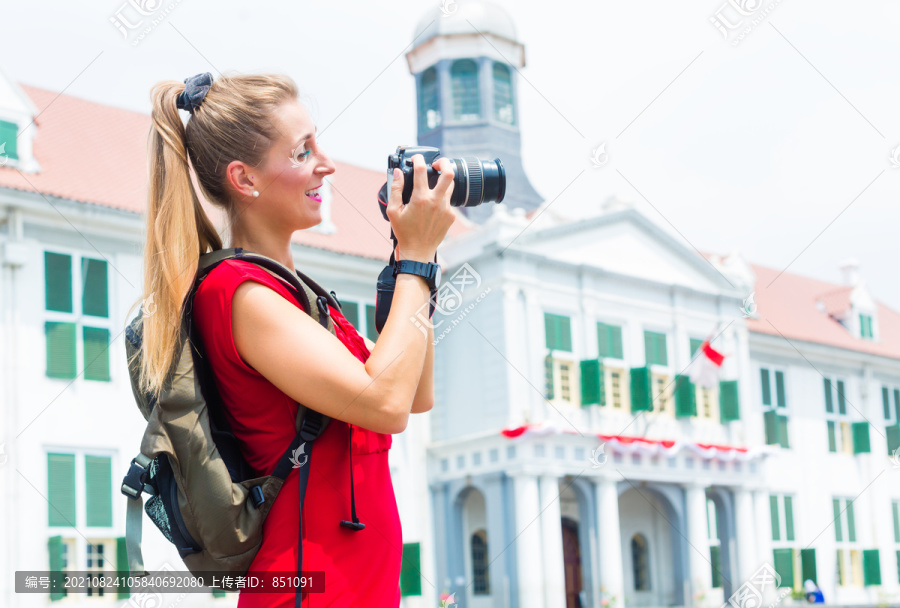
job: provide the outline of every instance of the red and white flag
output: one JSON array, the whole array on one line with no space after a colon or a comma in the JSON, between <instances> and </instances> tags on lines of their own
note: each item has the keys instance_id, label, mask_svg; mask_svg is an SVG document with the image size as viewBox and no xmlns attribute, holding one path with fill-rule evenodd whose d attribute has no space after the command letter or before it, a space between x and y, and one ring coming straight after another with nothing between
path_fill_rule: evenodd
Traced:
<instances>
[{"instance_id":1,"label":"red and white flag","mask_svg":"<svg viewBox=\"0 0 900 608\"><path fill-rule=\"evenodd\" d=\"M688 374L691 381L695 384L707 389L712 389L718 385L721 368L725 356L711 347L708 340L704 340L698 351L698 356L692 363Z\"/></svg>"}]
</instances>

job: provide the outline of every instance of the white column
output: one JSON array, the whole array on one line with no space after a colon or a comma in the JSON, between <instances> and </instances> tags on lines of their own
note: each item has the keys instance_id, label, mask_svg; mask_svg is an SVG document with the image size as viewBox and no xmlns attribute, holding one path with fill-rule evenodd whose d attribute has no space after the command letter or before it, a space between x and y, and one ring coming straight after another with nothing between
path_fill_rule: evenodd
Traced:
<instances>
[{"instance_id":1,"label":"white column","mask_svg":"<svg viewBox=\"0 0 900 608\"><path fill-rule=\"evenodd\" d=\"M771 516L770 512L769 495L765 490L755 490L753 494L756 527L755 536L757 540L756 546L757 568L764 564L773 565L774 560L771 541L772 537ZM825 556L817 555L817 560L822 559L824 565L827 561L821 558ZM816 566L821 569L821 566Z\"/></svg>"},{"instance_id":2,"label":"white column","mask_svg":"<svg viewBox=\"0 0 900 608\"><path fill-rule=\"evenodd\" d=\"M622 545L619 518L619 506L617 486L615 480L608 478L601 478L595 482L595 502L597 507L598 547L600 586L604 587L606 593L614 597L618 606L624 606L624 578L622 556Z\"/></svg>"},{"instance_id":3,"label":"white column","mask_svg":"<svg viewBox=\"0 0 900 608\"><path fill-rule=\"evenodd\" d=\"M541 556L541 528L539 518L540 510L538 478L534 475L517 472L514 476L515 510L516 558L517 564L519 608L544 608L543 593L544 581Z\"/></svg>"},{"instance_id":4,"label":"white column","mask_svg":"<svg viewBox=\"0 0 900 608\"><path fill-rule=\"evenodd\" d=\"M544 578L544 607L565 606L566 600L565 574L561 522L561 512L559 496L559 478L552 475L545 475L540 477L540 503L541 511L540 520Z\"/></svg>"},{"instance_id":5,"label":"white column","mask_svg":"<svg viewBox=\"0 0 900 608\"><path fill-rule=\"evenodd\" d=\"M756 556L756 543L755 539L756 527L752 494L744 488L738 488L734 490L735 506L734 516L735 518L737 575L736 579L732 580L734 590L740 587L744 582L748 581L758 566L758 560Z\"/></svg>"},{"instance_id":6,"label":"white column","mask_svg":"<svg viewBox=\"0 0 900 608\"><path fill-rule=\"evenodd\" d=\"M712 576L709 558L709 540L706 485L693 484L685 487L686 501L686 515L689 546L688 547L689 558L688 563L691 589L693 595L704 594L710 590L712 585Z\"/></svg>"}]
</instances>

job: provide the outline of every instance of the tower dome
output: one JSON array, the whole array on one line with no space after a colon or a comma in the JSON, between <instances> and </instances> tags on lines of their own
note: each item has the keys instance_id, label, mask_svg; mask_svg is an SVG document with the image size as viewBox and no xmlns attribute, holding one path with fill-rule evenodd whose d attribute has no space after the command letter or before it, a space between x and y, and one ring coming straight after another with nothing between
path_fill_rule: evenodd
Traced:
<instances>
[{"instance_id":1,"label":"tower dome","mask_svg":"<svg viewBox=\"0 0 900 608\"><path fill-rule=\"evenodd\" d=\"M413 36L419 36L416 40L417 45L439 35L472 34L474 28L481 33L495 35L512 41L516 41L516 31L513 21L505 10L493 3L471 0L445 0L440 6L426 13L416 26Z\"/></svg>"}]
</instances>

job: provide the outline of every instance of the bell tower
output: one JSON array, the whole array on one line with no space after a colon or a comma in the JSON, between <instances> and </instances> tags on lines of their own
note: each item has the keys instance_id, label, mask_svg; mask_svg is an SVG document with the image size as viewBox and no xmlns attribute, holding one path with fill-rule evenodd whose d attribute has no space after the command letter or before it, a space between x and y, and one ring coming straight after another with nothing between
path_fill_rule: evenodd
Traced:
<instances>
[{"instance_id":1,"label":"bell tower","mask_svg":"<svg viewBox=\"0 0 900 608\"><path fill-rule=\"evenodd\" d=\"M517 101L517 70L525 65L524 46L517 41L514 23L504 10L489 2L459 0L447 2L425 15L416 28L415 45L406 55L410 71L416 79L418 145L437 147L447 157L476 156L484 160L501 159L507 176L507 189L503 204L510 208L524 208L527 212L537 207L543 200L528 180L521 162L520 118ZM481 222L492 214L493 203L462 209L471 220Z\"/></svg>"}]
</instances>

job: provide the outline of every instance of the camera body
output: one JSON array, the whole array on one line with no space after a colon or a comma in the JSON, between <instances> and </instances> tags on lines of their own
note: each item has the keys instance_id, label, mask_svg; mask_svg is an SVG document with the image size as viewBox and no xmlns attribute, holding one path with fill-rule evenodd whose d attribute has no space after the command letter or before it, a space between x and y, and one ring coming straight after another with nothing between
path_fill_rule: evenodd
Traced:
<instances>
[{"instance_id":1,"label":"camera body","mask_svg":"<svg viewBox=\"0 0 900 608\"><path fill-rule=\"evenodd\" d=\"M489 162L474 157L464 157L449 159L454 166L454 186L450 203L453 207L469 207L488 202L502 203L506 190L506 176L504 166L498 157ZM438 148L423 146L398 146L395 152L388 156L387 175L391 176L395 167L403 172L404 185L402 193L402 202L407 205L412 194L414 170L412 157L417 154L421 154L425 160L428 188L434 188L441 173L432 167L432 163L440 157L441 153ZM389 199L387 182L379 193L379 202L383 217L387 220L386 209Z\"/></svg>"}]
</instances>

